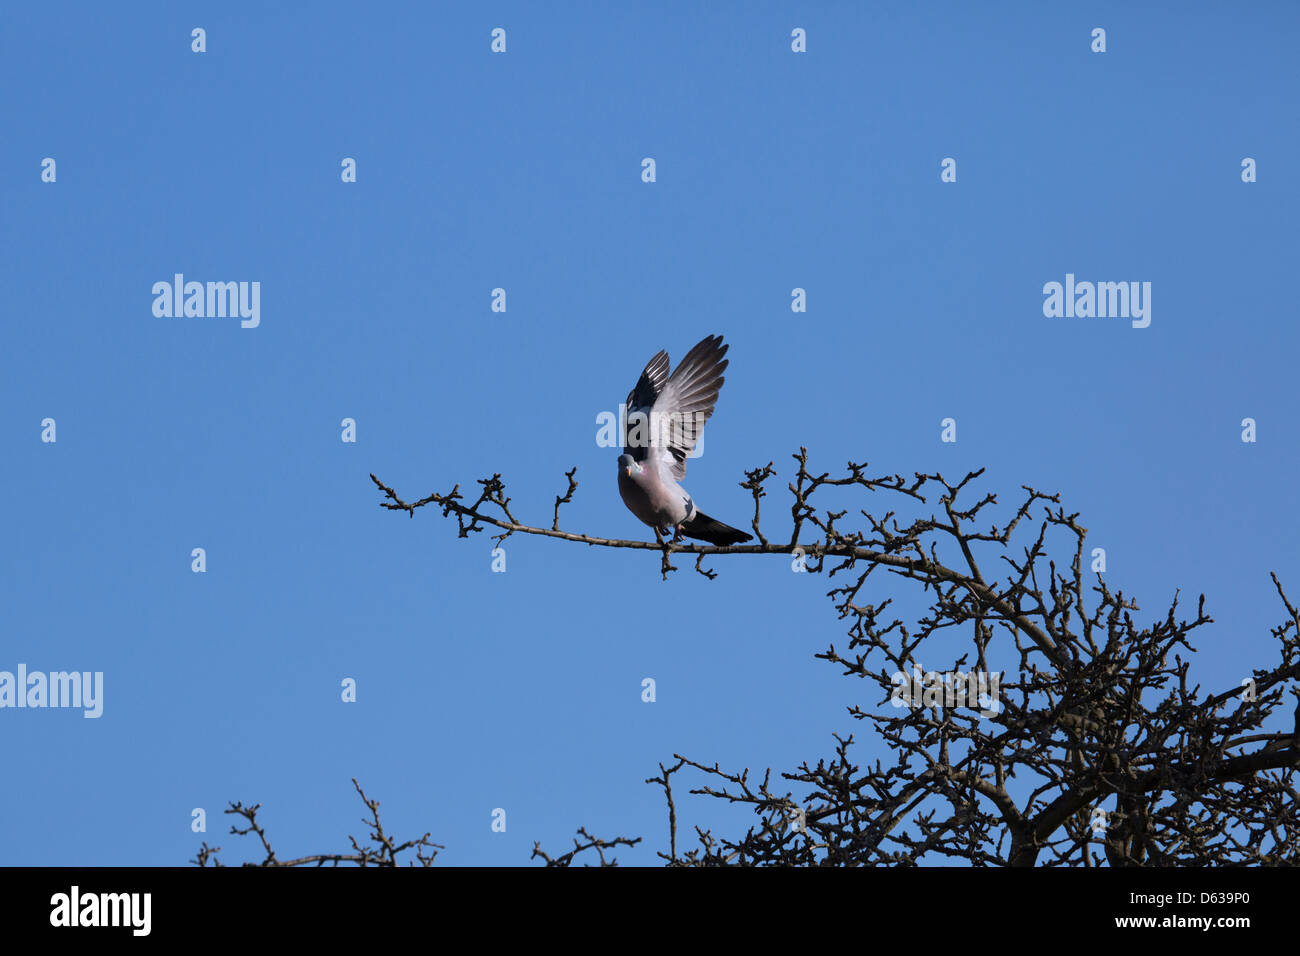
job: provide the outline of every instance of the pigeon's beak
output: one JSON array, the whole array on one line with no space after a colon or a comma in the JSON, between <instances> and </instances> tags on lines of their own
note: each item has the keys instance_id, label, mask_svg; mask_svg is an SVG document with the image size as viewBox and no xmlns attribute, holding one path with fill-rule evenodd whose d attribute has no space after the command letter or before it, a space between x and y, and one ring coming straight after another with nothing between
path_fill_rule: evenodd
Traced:
<instances>
[{"instance_id":1,"label":"pigeon's beak","mask_svg":"<svg viewBox=\"0 0 1300 956\"><path fill-rule=\"evenodd\" d=\"M633 467L629 466L624 470L626 471L626 475L630 478L631 476L632 468Z\"/></svg>"}]
</instances>

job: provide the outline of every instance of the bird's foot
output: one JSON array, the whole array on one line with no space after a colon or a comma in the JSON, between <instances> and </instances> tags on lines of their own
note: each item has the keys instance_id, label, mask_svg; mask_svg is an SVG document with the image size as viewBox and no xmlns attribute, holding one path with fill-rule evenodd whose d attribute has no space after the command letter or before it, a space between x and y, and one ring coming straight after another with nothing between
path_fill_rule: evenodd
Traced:
<instances>
[{"instance_id":1,"label":"bird's foot","mask_svg":"<svg viewBox=\"0 0 1300 956\"><path fill-rule=\"evenodd\" d=\"M683 539L682 529L678 526L673 529L672 543L680 543Z\"/></svg>"}]
</instances>

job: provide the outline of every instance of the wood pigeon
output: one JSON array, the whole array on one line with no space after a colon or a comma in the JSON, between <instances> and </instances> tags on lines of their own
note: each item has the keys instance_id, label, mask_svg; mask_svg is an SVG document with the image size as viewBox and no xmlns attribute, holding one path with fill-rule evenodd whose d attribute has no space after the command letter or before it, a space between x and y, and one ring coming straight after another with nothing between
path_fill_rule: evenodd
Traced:
<instances>
[{"instance_id":1,"label":"wood pigeon","mask_svg":"<svg viewBox=\"0 0 1300 956\"><path fill-rule=\"evenodd\" d=\"M678 483L686 474L686 462L715 406L728 362L723 358L728 348L716 334L697 343L669 376L669 356L662 349L648 361L627 401L624 431L624 452L618 459L618 487L624 503L635 516L664 535L672 528L674 542L686 536L722 546L749 541L753 536L722 523L700 512L689 494Z\"/></svg>"}]
</instances>

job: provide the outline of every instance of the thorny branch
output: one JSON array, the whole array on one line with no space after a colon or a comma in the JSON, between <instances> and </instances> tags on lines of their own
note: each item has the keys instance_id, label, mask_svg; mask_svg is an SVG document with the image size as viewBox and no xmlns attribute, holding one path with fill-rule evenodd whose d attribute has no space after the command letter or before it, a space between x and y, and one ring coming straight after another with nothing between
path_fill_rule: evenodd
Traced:
<instances>
[{"instance_id":1,"label":"thorny branch","mask_svg":"<svg viewBox=\"0 0 1300 956\"><path fill-rule=\"evenodd\" d=\"M371 814L370 819L363 819L369 829L369 844L359 844L355 837L349 836L354 852L310 855L288 860L279 859L257 817L261 804L246 806L241 802L232 802L224 812L241 817L248 823L243 827L232 825L230 834L240 836L252 833L257 836L266 855L262 862L245 862L242 866L281 867L306 866L337 866L341 863L362 866L392 867L401 865L400 855L413 849L416 859L406 861L410 865L431 866L438 850L445 848L431 841L429 832L418 839L398 843L385 832L379 817L380 802L367 797L354 777L352 783ZM202 867L223 865L216 856L222 847L211 847L204 841L193 862Z\"/></svg>"},{"instance_id":2,"label":"thorny branch","mask_svg":"<svg viewBox=\"0 0 1300 956\"><path fill-rule=\"evenodd\" d=\"M579 827L578 833L582 840L574 839L574 849L557 857L551 857L542 850L540 843L535 843L531 858L542 858L547 867L567 867L571 865L575 857L584 852L595 849L599 861L597 865L603 867L613 867L618 865L616 859L605 857L605 851L621 846L633 847L642 839L618 837L608 841L594 837L583 827Z\"/></svg>"}]
</instances>

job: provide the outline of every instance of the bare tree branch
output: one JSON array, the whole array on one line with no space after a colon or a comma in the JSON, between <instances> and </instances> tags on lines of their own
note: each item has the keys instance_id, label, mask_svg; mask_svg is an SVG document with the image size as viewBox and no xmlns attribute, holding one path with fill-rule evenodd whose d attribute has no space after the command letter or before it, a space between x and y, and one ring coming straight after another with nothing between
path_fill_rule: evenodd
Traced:
<instances>
[{"instance_id":1,"label":"bare tree branch","mask_svg":"<svg viewBox=\"0 0 1300 956\"><path fill-rule=\"evenodd\" d=\"M364 821L369 829L369 845L359 844L355 837L349 836L354 852L310 855L287 860L280 860L273 849L265 830L256 819L262 804L246 806L241 802L234 802L223 812L241 817L248 822L243 828L232 824L230 834L242 836L252 833L258 837L266 857L260 862L245 862L242 866L284 867L350 864L360 866L392 867L401 865L400 855L413 850L416 859L407 861L409 865L431 866L438 850L445 848L431 841L429 832L418 839L397 842L384 831L379 814L379 801L368 798L354 777L353 785L370 812L370 818ZM205 841L192 862L201 867L222 865L216 855L222 847L210 847Z\"/></svg>"},{"instance_id":2,"label":"bare tree branch","mask_svg":"<svg viewBox=\"0 0 1300 956\"><path fill-rule=\"evenodd\" d=\"M547 867L568 867L579 854L594 849L598 856L598 867L613 867L618 865L616 859L605 857L605 851L621 846L631 847L639 843L641 838L630 839L618 837L608 841L591 836L583 826L578 831L584 842L574 839L575 849L557 857L551 857L542 850L540 843L535 843L531 858L543 858Z\"/></svg>"}]
</instances>

